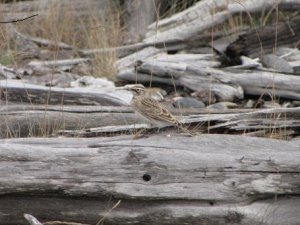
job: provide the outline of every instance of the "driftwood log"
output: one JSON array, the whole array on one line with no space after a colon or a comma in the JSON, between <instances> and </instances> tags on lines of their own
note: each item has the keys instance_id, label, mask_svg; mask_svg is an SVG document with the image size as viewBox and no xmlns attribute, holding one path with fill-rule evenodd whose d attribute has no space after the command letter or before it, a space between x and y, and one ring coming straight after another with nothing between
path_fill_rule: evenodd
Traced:
<instances>
[{"instance_id":1,"label":"driftwood log","mask_svg":"<svg viewBox=\"0 0 300 225\"><path fill-rule=\"evenodd\" d=\"M47 136L52 134L60 130L84 130L97 127L114 126L119 126L128 124L141 123L146 122L142 119L133 114L133 111L127 107L114 107L70 106L50 106L27 105L20 106L10 105L8 106L2 106L0 112L1 116L0 127L0 137L4 138L10 137ZM110 131L106 132L110 134Z\"/></svg>"},{"instance_id":2,"label":"driftwood log","mask_svg":"<svg viewBox=\"0 0 300 225\"><path fill-rule=\"evenodd\" d=\"M69 221L95 224L105 215L105 224L241 224L296 225L300 220L299 178L300 154L299 150L300 142L295 140L290 142L266 139L220 135L202 135L188 138L171 134L167 137L161 136L152 136L146 139L133 140L131 136L124 136L111 138L71 139L62 138L58 139L12 139L1 141L0 146L1 169L0 180L0 225L24 224L23 213L32 214L42 222L52 220ZM106 216L106 212L120 199L121 203Z\"/></svg>"},{"instance_id":3,"label":"driftwood log","mask_svg":"<svg viewBox=\"0 0 300 225\"><path fill-rule=\"evenodd\" d=\"M216 1L212 0L205 0L197 3L188 9L169 18L164 19L156 23L151 24L148 28L144 42L148 43L154 41L161 42L165 42L168 47L168 41L173 41L175 40L180 41L187 40L194 37L194 36L209 30L210 32L212 27L215 27L227 21L231 17L236 15L254 13L264 11L272 11L277 5L280 10L292 11L299 9L300 5L299 0L283 0L279 2L275 0L264 1L258 0L246 0L242 2L223 0Z\"/></svg>"},{"instance_id":4,"label":"driftwood log","mask_svg":"<svg viewBox=\"0 0 300 225\"><path fill-rule=\"evenodd\" d=\"M298 0L283 0L279 3L275 0L266 1L256 0L248 0L241 2L222 0L217 1L211 0L205 0L197 3L193 6L168 18L160 20L149 25L148 30L142 42L126 46L106 49L102 49L82 50L78 52L84 57L88 57L97 54L104 54L112 51L116 52L119 57L124 57L144 48L152 46L166 50L170 52L176 52L187 49L191 52L196 48L210 45L212 38L211 29L225 23L234 16L243 14L248 17L250 13L271 12L275 9L274 5L278 6L278 9L282 11L293 11L299 9L300 5ZM235 57L234 60L239 61L238 54L246 52L251 56L260 55L263 47L265 53L271 52L274 41L274 37L280 36L276 41L276 46L295 46L299 38L298 25L298 20L283 23L277 28L277 24L275 29L269 28L265 32L265 28L259 29L259 35L262 35L262 40L258 40L256 28L249 32L244 36L246 38L239 39L227 50L226 55L230 57ZM233 33L232 42L237 38L237 33L241 34L245 34L245 30L241 27L228 33ZM217 39L225 35L223 34L214 33L213 37ZM258 42L263 42L262 45ZM277 35L274 34L279 31Z\"/></svg>"},{"instance_id":5,"label":"driftwood log","mask_svg":"<svg viewBox=\"0 0 300 225\"><path fill-rule=\"evenodd\" d=\"M289 75L272 71L251 70L227 69L223 69L212 68L213 66L217 66L217 63L211 62L203 58L196 61L184 62L176 61L178 62L166 62L158 60L152 60L140 61L136 67L136 72L132 69L122 71L118 75L119 79L147 84L151 83L174 86L185 87L193 91L210 91L212 95L216 96L219 101L233 101L236 99L242 99L245 94L259 96L274 96L297 100L300 100L299 86L300 88L300 77L295 75Z\"/></svg>"},{"instance_id":6,"label":"driftwood log","mask_svg":"<svg viewBox=\"0 0 300 225\"><path fill-rule=\"evenodd\" d=\"M69 88L47 87L39 85L35 85L27 83L22 81L8 80L0 80L0 96L1 104L6 104L10 102L21 102L33 104L39 104L50 105L57 104L62 106L65 105L92 105L113 106L117 106L126 105L131 96L123 92L121 95L118 91L110 90L93 90L82 88Z\"/></svg>"},{"instance_id":7,"label":"driftwood log","mask_svg":"<svg viewBox=\"0 0 300 225\"><path fill-rule=\"evenodd\" d=\"M227 47L225 52L226 58L228 63L235 64L241 64L240 55L248 56L252 58L261 57L266 54L273 53L277 46L297 47L300 37L300 16L290 21L280 23L275 25L262 27L249 30L247 33L240 35L238 39L232 43ZM225 58L222 59L225 60Z\"/></svg>"},{"instance_id":8,"label":"driftwood log","mask_svg":"<svg viewBox=\"0 0 300 225\"><path fill-rule=\"evenodd\" d=\"M49 105L45 106L39 105L8 105L0 107L0 138L12 137L45 136L51 135L78 136L86 137L116 135L127 133L134 133L140 129L148 129L157 132L158 126L150 126L149 122L134 112L130 107L92 106L53 106ZM178 117L191 131L196 133L203 132L220 132L220 130L235 133L246 134L260 136L271 136L275 138L286 138L290 136L296 136L300 131L300 108L280 108L276 109L263 109L259 110L251 109L246 110L234 109L228 110L198 109L170 109L172 113Z\"/></svg>"}]
</instances>

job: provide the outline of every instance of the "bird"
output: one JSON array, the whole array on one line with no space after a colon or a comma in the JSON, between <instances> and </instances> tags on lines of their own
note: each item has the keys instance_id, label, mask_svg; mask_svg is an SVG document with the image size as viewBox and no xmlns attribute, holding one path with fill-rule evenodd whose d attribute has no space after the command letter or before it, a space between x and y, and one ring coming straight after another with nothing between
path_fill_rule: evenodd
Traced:
<instances>
[{"instance_id":1,"label":"bird","mask_svg":"<svg viewBox=\"0 0 300 225\"><path fill-rule=\"evenodd\" d=\"M149 94L147 94L146 88L141 84L137 84L133 85L129 85L124 89L131 91L133 95L132 99L130 105L131 103L132 108L143 117L147 119L152 125L156 125L159 127L169 126L171 125L175 126L188 133L191 134L186 128L184 128L182 123L163 105L160 102L153 98L151 98Z\"/></svg>"}]
</instances>

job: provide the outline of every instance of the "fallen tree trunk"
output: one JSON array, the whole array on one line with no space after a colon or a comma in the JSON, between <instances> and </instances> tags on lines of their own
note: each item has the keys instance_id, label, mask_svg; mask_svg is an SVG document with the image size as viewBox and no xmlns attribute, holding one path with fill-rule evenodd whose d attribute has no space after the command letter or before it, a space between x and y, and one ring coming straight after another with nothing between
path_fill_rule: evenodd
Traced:
<instances>
[{"instance_id":1,"label":"fallen tree trunk","mask_svg":"<svg viewBox=\"0 0 300 225\"><path fill-rule=\"evenodd\" d=\"M126 105L130 98L130 96L124 92L120 93L114 90L99 90L84 88L68 88L48 87L37 85L29 84L22 81L6 80L0 80L0 100L7 103L10 102L23 102L33 104L38 104L51 105L55 104L64 105L90 105L113 106L119 106Z\"/></svg>"},{"instance_id":2,"label":"fallen tree trunk","mask_svg":"<svg viewBox=\"0 0 300 225\"><path fill-rule=\"evenodd\" d=\"M37 136L47 136L51 135L59 130L76 130L81 129L83 130L95 127L110 126L118 126L126 124L131 124L145 122L142 118L135 116L128 107L105 107L73 106L36 106L32 105L18 106L11 105L9 106L2 106L0 113L0 137L3 138Z\"/></svg>"},{"instance_id":3,"label":"fallen tree trunk","mask_svg":"<svg viewBox=\"0 0 300 225\"><path fill-rule=\"evenodd\" d=\"M247 33L240 35L238 39L233 42L227 47L225 52L226 58L222 58L225 60L225 63L234 64L241 64L240 56L244 55L252 58L261 57L266 54L274 53L274 49L278 48L278 46L283 47L297 47L300 36L300 16L292 20L287 22L283 22L270 26L266 26L249 30Z\"/></svg>"},{"instance_id":4,"label":"fallen tree trunk","mask_svg":"<svg viewBox=\"0 0 300 225\"><path fill-rule=\"evenodd\" d=\"M192 79L191 83L195 82L197 84L198 76L206 76L210 75L215 78L226 83L235 83L243 87L244 93L250 95L283 97L283 98L299 100L300 98L299 88L300 84L300 77L296 75L289 75L275 72L254 70L228 70L223 71L218 69L196 67L190 68L197 76L187 77L183 77L182 80L183 84L185 79Z\"/></svg>"},{"instance_id":5,"label":"fallen tree trunk","mask_svg":"<svg viewBox=\"0 0 300 225\"><path fill-rule=\"evenodd\" d=\"M290 142L266 139L220 135L203 135L189 138L173 135L168 137L154 136L144 139L132 140L131 136L109 138L73 139L47 139L43 138L29 139L10 139L0 143L1 172L0 177L0 225L24 224L23 213L29 213L38 218L41 222L53 220L69 221L94 224L105 216L105 224L182 224L182 220L188 224L237 224L296 225L300 220L299 177L300 141ZM107 210L120 200L119 206L107 214Z\"/></svg>"},{"instance_id":6,"label":"fallen tree trunk","mask_svg":"<svg viewBox=\"0 0 300 225\"><path fill-rule=\"evenodd\" d=\"M176 14L169 18L164 19L150 25L144 41L146 43L155 41L160 42L165 42L168 47L168 42L176 40L179 41L187 40L195 36L208 30L211 31L212 28L224 23L230 18L236 15L253 13L262 11L266 11L274 9L274 5L278 6L279 10L297 10L300 6L299 0L283 0L279 2L276 0L263 1L259 0L246 0L241 3L233 0L221 0L217 1L211 0L205 0L199 2L193 6L182 12Z\"/></svg>"},{"instance_id":7,"label":"fallen tree trunk","mask_svg":"<svg viewBox=\"0 0 300 225\"><path fill-rule=\"evenodd\" d=\"M0 138L59 135L81 137L89 137L114 135L118 135L126 133L135 133L141 129L146 129L150 132L157 131L158 127L154 125L150 125L146 119L137 114L129 107L125 107L73 106L63 106L15 105L9 105L7 106L2 106L0 112ZM212 132L223 131L234 133L234 132L246 134L256 131L264 131L264 136L269 136L281 138L288 138L299 134L300 120L300 108L280 108L276 109L269 109L257 110L253 109L245 110L223 110L204 109L200 110L190 109L185 110L181 109L171 109L172 113L194 133L205 132L209 131ZM165 129L171 129L166 126ZM176 127L172 129L179 130Z\"/></svg>"},{"instance_id":8,"label":"fallen tree trunk","mask_svg":"<svg viewBox=\"0 0 300 225\"><path fill-rule=\"evenodd\" d=\"M139 83L149 84L150 82L160 84L174 85L187 88L194 91L202 91L211 92L212 95L216 96L219 101L233 101L236 99L242 99L244 94L262 96L275 96L290 99L299 100L300 98L299 88L300 84L300 77L296 75L290 75L276 72L255 70L248 70L230 69L222 70L220 69L207 67L208 63L206 60L198 60L197 63L193 62L181 62L178 58L176 62L166 62L152 60L140 61L136 67L136 72L133 70L126 70L122 71L118 74L118 78L129 81L135 81ZM213 61L209 63L213 66Z\"/></svg>"},{"instance_id":9,"label":"fallen tree trunk","mask_svg":"<svg viewBox=\"0 0 300 225\"><path fill-rule=\"evenodd\" d=\"M160 55L168 55L162 49L158 49L153 47L148 47L129 55L129 56L121 58L116 62L116 66L119 71L121 71L123 70L134 66L137 60L144 60L151 57L151 58L156 57Z\"/></svg>"}]
</instances>

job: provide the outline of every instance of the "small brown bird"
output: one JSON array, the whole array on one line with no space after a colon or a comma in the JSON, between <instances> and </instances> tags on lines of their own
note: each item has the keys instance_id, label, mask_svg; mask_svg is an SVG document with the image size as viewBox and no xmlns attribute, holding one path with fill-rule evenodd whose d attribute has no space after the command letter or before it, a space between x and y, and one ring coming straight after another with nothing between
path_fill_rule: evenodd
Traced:
<instances>
[{"instance_id":1,"label":"small brown bird","mask_svg":"<svg viewBox=\"0 0 300 225\"><path fill-rule=\"evenodd\" d=\"M151 124L155 124L159 127L161 127L169 125L173 125L181 129L185 132L191 133L187 130L188 129L183 128L183 124L174 116L170 113L168 109L156 100L150 97L146 94L146 90L144 86L140 84L135 84L137 85L131 85L126 88L128 90L132 92L133 93L133 97L131 101L131 105L136 112L137 112L150 121Z\"/></svg>"},{"instance_id":2,"label":"small brown bird","mask_svg":"<svg viewBox=\"0 0 300 225\"><path fill-rule=\"evenodd\" d=\"M130 92L131 90L133 94L133 97L131 103L131 104L135 111L136 111L146 118L151 121L151 123L158 125L158 126L163 125L172 125L178 126L182 124L163 106L156 100L152 98L147 96L146 93L145 87L142 85L135 85L130 88Z\"/></svg>"}]
</instances>

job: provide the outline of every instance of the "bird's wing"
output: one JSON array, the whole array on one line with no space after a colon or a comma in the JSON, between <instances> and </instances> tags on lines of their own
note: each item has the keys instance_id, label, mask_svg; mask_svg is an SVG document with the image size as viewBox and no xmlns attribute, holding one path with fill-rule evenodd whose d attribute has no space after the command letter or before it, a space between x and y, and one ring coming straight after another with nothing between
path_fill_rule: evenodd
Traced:
<instances>
[{"instance_id":1,"label":"bird's wing","mask_svg":"<svg viewBox=\"0 0 300 225\"><path fill-rule=\"evenodd\" d=\"M179 123L179 121L164 107L156 100L151 98L146 97L140 99L140 106L138 111L147 117L149 117L155 120L158 120L168 122L172 124L178 125Z\"/></svg>"}]
</instances>

